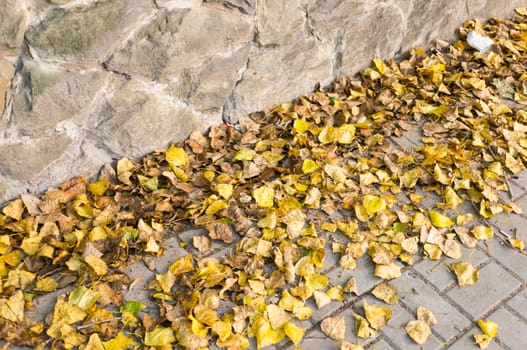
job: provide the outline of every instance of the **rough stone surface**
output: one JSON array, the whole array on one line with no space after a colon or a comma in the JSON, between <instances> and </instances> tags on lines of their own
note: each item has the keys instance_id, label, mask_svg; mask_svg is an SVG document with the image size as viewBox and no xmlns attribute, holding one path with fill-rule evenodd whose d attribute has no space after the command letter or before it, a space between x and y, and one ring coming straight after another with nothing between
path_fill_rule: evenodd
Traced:
<instances>
[{"instance_id":1,"label":"rough stone surface","mask_svg":"<svg viewBox=\"0 0 527 350\"><path fill-rule=\"evenodd\" d=\"M19 181L29 180L33 175L38 175L49 165L58 158L67 147L71 141L67 136L58 136L53 138L38 140L28 143L21 143L4 145L0 145L0 173L7 175Z\"/></svg>"},{"instance_id":2,"label":"rough stone surface","mask_svg":"<svg viewBox=\"0 0 527 350\"><path fill-rule=\"evenodd\" d=\"M138 157L149 151L152 144L156 144L160 140L166 140L185 139L193 129L204 129L213 123L217 124L220 120L211 120L199 117L183 105L178 105L167 98L163 99L159 96L150 92L147 87L137 82L130 81L126 83L107 99L99 115L99 122L95 129L102 141L116 154L126 154L132 157Z\"/></svg>"},{"instance_id":3,"label":"rough stone surface","mask_svg":"<svg viewBox=\"0 0 527 350\"><path fill-rule=\"evenodd\" d=\"M373 56L385 59L397 56L414 47L430 47L435 39L452 40L461 23L475 16L482 22L494 16L509 17L516 6L525 5L523 0L462 0L453 2L444 0L142 0L4 0L0 9L0 146L13 151L20 144L31 154L50 140L70 140L44 157L27 158L25 162L36 165L21 166L21 161L12 156L3 155L0 176L0 204L22 193L42 190L59 184L76 175L93 176L104 161L124 156L132 158L185 138L192 129L206 130L209 125L223 121L235 123L240 116L267 109L312 91L318 84L327 85L339 75L351 75L368 66Z\"/></svg>"},{"instance_id":4,"label":"rough stone surface","mask_svg":"<svg viewBox=\"0 0 527 350\"><path fill-rule=\"evenodd\" d=\"M356 71L366 67L373 57L391 57L399 52L403 37L401 34L404 28L404 19L403 14L397 6L389 3L385 4L380 4L368 12L365 16L344 29L342 35L341 60L341 66L339 71L344 74L345 72Z\"/></svg>"},{"instance_id":5,"label":"rough stone surface","mask_svg":"<svg viewBox=\"0 0 527 350\"><path fill-rule=\"evenodd\" d=\"M260 45L282 45L292 43L303 32L306 19L305 12L302 2L275 0L264 0L260 1L257 13L257 40Z\"/></svg>"},{"instance_id":6,"label":"rough stone surface","mask_svg":"<svg viewBox=\"0 0 527 350\"><path fill-rule=\"evenodd\" d=\"M61 58L69 58L73 60L101 60L118 40L120 36L126 32L126 27L136 20L151 7L150 2L146 0L133 0L133 7L131 0L124 1L110 0L95 3L91 5L81 5L68 9L57 7L53 8L42 22L29 28L26 33L26 37L30 45L35 48L41 57L50 58L56 57Z\"/></svg>"},{"instance_id":7,"label":"rough stone surface","mask_svg":"<svg viewBox=\"0 0 527 350\"><path fill-rule=\"evenodd\" d=\"M304 42L300 42L292 45L286 49L263 50L249 58L248 66L241 80L234 89L231 103L224 114L233 120L254 110L261 110L280 103L297 97L300 91L306 91L313 90L317 82L330 83L333 67L333 53L331 45L323 45L312 38ZM289 65L279 65L275 62L289 62Z\"/></svg>"},{"instance_id":8,"label":"rough stone surface","mask_svg":"<svg viewBox=\"0 0 527 350\"><path fill-rule=\"evenodd\" d=\"M84 120L81 112L88 109L98 91L102 88L109 73L99 70L76 72L63 71L54 66L45 67L37 64L33 61L24 61L19 74L22 80L15 95L13 103L13 115L6 128L8 136L13 137L18 135L23 136L40 137L53 134L59 123L67 119L75 123L82 124Z\"/></svg>"},{"instance_id":9,"label":"rough stone surface","mask_svg":"<svg viewBox=\"0 0 527 350\"><path fill-rule=\"evenodd\" d=\"M0 9L0 48L18 48L22 42L24 36L27 14L23 0L3 0Z\"/></svg>"},{"instance_id":10,"label":"rough stone surface","mask_svg":"<svg viewBox=\"0 0 527 350\"><path fill-rule=\"evenodd\" d=\"M321 39L326 37L331 33L341 28L345 27L348 23L352 21L357 17L364 15L366 9L369 2L366 0L317 0L309 7L308 14L308 21L316 36Z\"/></svg>"}]
</instances>

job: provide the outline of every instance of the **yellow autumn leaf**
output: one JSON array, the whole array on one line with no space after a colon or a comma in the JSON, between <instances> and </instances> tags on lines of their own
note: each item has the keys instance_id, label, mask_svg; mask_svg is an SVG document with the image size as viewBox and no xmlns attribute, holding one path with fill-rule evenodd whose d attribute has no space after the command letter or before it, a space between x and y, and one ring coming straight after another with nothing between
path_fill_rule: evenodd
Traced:
<instances>
[{"instance_id":1,"label":"yellow autumn leaf","mask_svg":"<svg viewBox=\"0 0 527 350\"><path fill-rule=\"evenodd\" d=\"M346 329L346 322L344 317L340 316L336 317L330 317L326 318L322 321L320 325L322 332L332 339L339 341L345 339Z\"/></svg>"},{"instance_id":2,"label":"yellow autumn leaf","mask_svg":"<svg viewBox=\"0 0 527 350\"><path fill-rule=\"evenodd\" d=\"M486 349L489 345L493 338L485 334L475 334L473 335L475 344L479 346L481 350L482 349Z\"/></svg>"},{"instance_id":3,"label":"yellow autumn leaf","mask_svg":"<svg viewBox=\"0 0 527 350\"><path fill-rule=\"evenodd\" d=\"M438 323L438 321L433 313L428 309L421 306L420 305L417 309L417 319L425 322L429 325L434 325Z\"/></svg>"},{"instance_id":4,"label":"yellow autumn leaf","mask_svg":"<svg viewBox=\"0 0 527 350\"><path fill-rule=\"evenodd\" d=\"M288 338L296 345L300 343L303 338L305 334L304 328L295 324L295 323L291 322L287 322L284 326L284 331Z\"/></svg>"},{"instance_id":5,"label":"yellow autumn leaf","mask_svg":"<svg viewBox=\"0 0 527 350\"><path fill-rule=\"evenodd\" d=\"M135 166L129 159L125 158L122 158L118 160L117 165L117 176L119 180L120 181L125 184L131 186L132 184L130 178L133 173L134 169L135 171Z\"/></svg>"},{"instance_id":6,"label":"yellow autumn leaf","mask_svg":"<svg viewBox=\"0 0 527 350\"><path fill-rule=\"evenodd\" d=\"M156 328L151 331L146 331L144 338L144 344L147 346L167 346L175 342L176 340L173 329L166 327L157 326Z\"/></svg>"},{"instance_id":7,"label":"yellow autumn leaf","mask_svg":"<svg viewBox=\"0 0 527 350\"><path fill-rule=\"evenodd\" d=\"M224 321L218 320L211 325L211 329L212 333L217 335L220 341L226 341L232 334L232 328L230 323Z\"/></svg>"},{"instance_id":8,"label":"yellow autumn leaf","mask_svg":"<svg viewBox=\"0 0 527 350\"><path fill-rule=\"evenodd\" d=\"M450 218L434 210L430 210L428 214L432 224L436 227L441 228L447 228L453 225L455 223Z\"/></svg>"},{"instance_id":9,"label":"yellow autumn leaf","mask_svg":"<svg viewBox=\"0 0 527 350\"><path fill-rule=\"evenodd\" d=\"M2 212L7 216L17 221L19 221L22 217L22 216L24 209L24 205L22 200L21 199L17 199L13 201L12 201L2 209Z\"/></svg>"},{"instance_id":10,"label":"yellow autumn leaf","mask_svg":"<svg viewBox=\"0 0 527 350\"><path fill-rule=\"evenodd\" d=\"M55 290L58 288L58 284L56 280L52 277L47 276L38 280L37 281L34 290L37 291L46 292L50 292Z\"/></svg>"},{"instance_id":11,"label":"yellow autumn leaf","mask_svg":"<svg viewBox=\"0 0 527 350\"><path fill-rule=\"evenodd\" d=\"M341 344L340 350L364 350L364 348L360 345L356 344L343 340Z\"/></svg>"},{"instance_id":12,"label":"yellow autumn leaf","mask_svg":"<svg viewBox=\"0 0 527 350\"><path fill-rule=\"evenodd\" d=\"M464 202L457 194L452 187L448 186L444 190L443 194L445 202L445 206L444 207L448 209L456 210L457 207Z\"/></svg>"},{"instance_id":13,"label":"yellow autumn leaf","mask_svg":"<svg viewBox=\"0 0 527 350\"><path fill-rule=\"evenodd\" d=\"M69 304L75 305L79 307L85 311L89 310L96 302L99 299L100 295L99 291L92 290L83 286L79 286L73 290L70 294L68 300Z\"/></svg>"},{"instance_id":14,"label":"yellow autumn leaf","mask_svg":"<svg viewBox=\"0 0 527 350\"><path fill-rule=\"evenodd\" d=\"M382 282L373 289L371 293L377 298L384 301L385 302L392 305L398 304L399 300L398 294L397 293L395 289L390 285L384 282Z\"/></svg>"},{"instance_id":15,"label":"yellow autumn leaf","mask_svg":"<svg viewBox=\"0 0 527 350\"><path fill-rule=\"evenodd\" d=\"M319 309L325 306L326 305L330 304L332 300L331 297L326 294L326 293L315 290L313 294L314 299L318 309Z\"/></svg>"},{"instance_id":16,"label":"yellow autumn leaf","mask_svg":"<svg viewBox=\"0 0 527 350\"><path fill-rule=\"evenodd\" d=\"M376 333L374 329L370 327L369 323L366 319L361 316L357 314L354 314L355 321L356 327L356 335L358 338L362 338L364 339L372 337L376 335Z\"/></svg>"},{"instance_id":17,"label":"yellow autumn leaf","mask_svg":"<svg viewBox=\"0 0 527 350\"><path fill-rule=\"evenodd\" d=\"M286 323L290 320L291 316L284 310L278 306L273 304L268 304L265 310L267 317L270 323L272 329L275 330L283 328Z\"/></svg>"},{"instance_id":18,"label":"yellow autumn leaf","mask_svg":"<svg viewBox=\"0 0 527 350\"><path fill-rule=\"evenodd\" d=\"M88 340L88 342L83 350L106 350L106 349L97 333L92 333L94 334L91 334Z\"/></svg>"},{"instance_id":19,"label":"yellow autumn leaf","mask_svg":"<svg viewBox=\"0 0 527 350\"><path fill-rule=\"evenodd\" d=\"M186 152L183 148L179 147L171 146L166 152L165 156L168 163L171 168L174 167L185 167L188 163L188 157Z\"/></svg>"},{"instance_id":20,"label":"yellow autumn leaf","mask_svg":"<svg viewBox=\"0 0 527 350\"><path fill-rule=\"evenodd\" d=\"M514 11L518 14L523 16L527 16L527 9L524 7L516 7Z\"/></svg>"},{"instance_id":21,"label":"yellow autumn leaf","mask_svg":"<svg viewBox=\"0 0 527 350\"><path fill-rule=\"evenodd\" d=\"M21 247L24 252L29 255L34 255L40 250L42 237L39 235L40 236L36 236L28 237L24 238L22 242Z\"/></svg>"},{"instance_id":22,"label":"yellow autumn leaf","mask_svg":"<svg viewBox=\"0 0 527 350\"><path fill-rule=\"evenodd\" d=\"M396 264L393 262L390 264L386 265L376 264L375 267L374 272L374 276L380 277L388 280L400 277L402 273L401 271L401 267Z\"/></svg>"},{"instance_id":23,"label":"yellow autumn leaf","mask_svg":"<svg viewBox=\"0 0 527 350\"><path fill-rule=\"evenodd\" d=\"M244 161L248 161L253 160L256 155L256 153L254 150L248 149L242 149L238 151L237 151L233 158L233 160Z\"/></svg>"},{"instance_id":24,"label":"yellow autumn leaf","mask_svg":"<svg viewBox=\"0 0 527 350\"><path fill-rule=\"evenodd\" d=\"M216 185L215 189L218 193L223 199L227 200L232 196L233 192L233 185L231 184L225 184L221 183Z\"/></svg>"},{"instance_id":25,"label":"yellow autumn leaf","mask_svg":"<svg viewBox=\"0 0 527 350\"><path fill-rule=\"evenodd\" d=\"M85 193L84 193L77 195L76 199L74 200L72 205L74 210L80 217L87 218L92 218L93 216L93 209Z\"/></svg>"},{"instance_id":26,"label":"yellow autumn leaf","mask_svg":"<svg viewBox=\"0 0 527 350\"><path fill-rule=\"evenodd\" d=\"M312 127L311 123L305 120L301 119L295 119L293 123L293 130L297 132L298 133L303 133L307 131Z\"/></svg>"},{"instance_id":27,"label":"yellow autumn leaf","mask_svg":"<svg viewBox=\"0 0 527 350\"><path fill-rule=\"evenodd\" d=\"M282 341L286 337L285 333L282 329L274 330L272 328L269 321L262 317L258 317L253 321L252 330L256 336L257 348L259 349L276 344Z\"/></svg>"},{"instance_id":28,"label":"yellow autumn leaf","mask_svg":"<svg viewBox=\"0 0 527 350\"><path fill-rule=\"evenodd\" d=\"M370 325L373 329L378 330L382 327L387 324L388 320L391 318L392 314L391 310L386 307L370 305L364 299L364 306L365 316Z\"/></svg>"},{"instance_id":29,"label":"yellow autumn leaf","mask_svg":"<svg viewBox=\"0 0 527 350\"><path fill-rule=\"evenodd\" d=\"M223 200L215 200L211 203L210 203L205 212L206 215L213 215L224 209L225 209L228 207L227 203Z\"/></svg>"},{"instance_id":30,"label":"yellow autumn leaf","mask_svg":"<svg viewBox=\"0 0 527 350\"><path fill-rule=\"evenodd\" d=\"M186 255L186 256L178 258L170 264L168 268L171 273L177 276L194 270L192 255Z\"/></svg>"},{"instance_id":31,"label":"yellow autumn leaf","mask_svg":"<svg viewBox=\"0 0 527 350\"><path fill-rule=\"evenodd\" d=\"M87 265L91 267L96 275L98 276L102 276L106 274L108 270L108 267L105 261L97 256L92 254L88 254L84 259Z\"/></svg>"},{"instance_id":32,"label":"yellow autumn leaf","mask_svg":"<svg viewBox=\"0 0 527 350\"><path fill-rule=\"evenodd\" d=\"M252 194L258 206L262 208L269 208L273 206L274 202L274 189L268 186L262 186L253 190Z\"/></svg>"},{"instance_id":33,"label":"yellow autumn leaf","mask_svg":"<svg viewBox=\"0 0 527 350\"><path fill-rule=\"evenodd\" d=\"M509 243L512 247L518 249L519 251L523 251L525 246L524 242L522 240L515 238L509 238L507 239Z\"/></svg>"},{"instance_id":34,"label":"yellow autumn leaf","mask_svg":"<svg viewBox=\"0 0 527 350\"><path fill-rule=\"evenodd\" d=\"M451 267L457 277L458 285L462 287L472 285L476 283L479 278L479 271L472 266L470 262L455 262L451 264Z\"/></svg>"},{"instance_id":35,"label":"yellow autumn leaf","mask_svg":"<svg viewBox=\"0 0 527 350\"><path fill-rule=\"evenodd\" d=\"M119 332L115 337L107 341L103 342L103 345L105 350L119 350L133 348L138 345L134 340L134 339L127 336L122 332Z\"/></svg>"},{"instance_id":36,"label":"yellow autumn leaf","mask_svg":"<svg viewBox=\"0 0 527 350\"><path fill-rule=\"evenodd\" d=\"M363 205L366 209L367 212L370 216L382 211L386 209L386 201L382 198L378 196L370 195L365 195L363 198Z\"/></svg>"},{"instance_id":37,"label":"yellow autumn leaf","mask_svg":"<svg viewBox=\"0 0 527 350\"><path fill-rule=\"evenodd\" d=\"M67 324L73 324L83 320L87 315L83 309L78 306L65 301L65 297L62 295L57 298L57 301L54 308L52 323L55 324L61 323L63 322Z\"/></svg>"},{"instance_id":38,"label":"yellow autumn leaf","mask_svg":"<svg viewBox=\"0 0 527 350\"><path fill-rule=\"evenodd\" d=\"M156 274L156 280L159 286L164 293L170 293L171 290L176 281L176 275L174 275L170 270L163 274Z\"/></svg>"},{"instance_id":39,"label":"yellow autumn leaf","mask_svg":"<svg viewBox=\"0 0 527 350\"><path fill-rule=\"evenodd\" d=\"M405 326L405 330L412 340L421 345L425 343L430 335L431 331L429 324L422 320L412 320Z\"/></svg>"},{"instance_id":40,"label":"yellow autumn leaf","mask_svg":"<svg viewBox=\"0 0 527 350\"><path fill-rule=\"evenodd\" d=\"M309 159L305 159L302 164L302 172L305 174L309 174L319 169L318 165L311 159L307 158Z\"/></svg>"},{"instance_id":41,"label":"yellow autumn leaf","mask_svg":"<svg viewBox=\"0 0 527 350\"><path fill-rule=\"evenodd\" d=\"M19 323L24 320L24 305L25 303L24 298L24 294L21 290L17 290L14 294L7 299L2 302L0 308L0 316L8 320Z\"/></svg>"},{"instance_id":42,"label":"yellow autumn leaf","mask_svg":"<svg viewBox=\"0 0 527 350\"><path fill-rule=\"evenodd\" d=\"M498 333L498 325L496 322L489 320L477 320L476 322L478 326L484 334L488 335L490 337L496 337Z\"/></svg>"},{"instance_id":43,"label":"yellow autumn leaf","mask_svg":"<svg viewBox=\"0 0 527 350\"><path fill-rule=\"evenodd\" d=\"M492 238L494 234L493 229L490 227L482 225L479 225L474 227L471 231L471 233L476 239L481 240L486 240Z\"/></svg>"},{"instance_id":44,"label":"yellow autumn leaf","mask_svg":"<svg viewBox=\"0 0 527 350\"><path fill-rule=\"evenodd\" d=\"M88 185L88 189L93 195L100 196L104 195L104 194L108 187L108 180L107 178L103 178L98 181L90 184Z\"/></svg>"}]
</instances>

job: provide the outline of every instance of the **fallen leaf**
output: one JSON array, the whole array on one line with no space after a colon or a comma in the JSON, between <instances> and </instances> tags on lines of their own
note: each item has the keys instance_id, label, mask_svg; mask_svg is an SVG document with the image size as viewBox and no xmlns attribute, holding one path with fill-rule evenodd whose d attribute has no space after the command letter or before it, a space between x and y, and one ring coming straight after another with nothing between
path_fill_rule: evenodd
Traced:
<instances>
[{"instance_id":1,"label":"fallen leaf","mask_svg":"<svg viewBox=\"0 0 527 350\"><path fill-rule=\"evenodd\" d=\"M429 324L422 320L412 320L405 326L405 330L412 340L421 345L425 343L430 335L431 331Z\"/></svg>"},{"instance_id":2,"label":"fallen leaf","mask_svg":"<svg viewBox=\"0 0 527 350\"><path fill-rule=\"evenodd\" d=\"M451 264L452 269L457 277L458 285L461 287L472 285L476 283L479 278L479 271L472 266L470 262L455 262Z\"/></svg>"},{"instance_id":3,"label":"fallen leaf","mask_svg":"<svg viewBox=\"0 0 527 350\"><path fill-rule=\"evenodd\" d=\"M322 331L328 336L333 339L339 341L345 338L346 329L346 325L345 318L340 316L338 317L330 317L326 318L322 321L320 326Z\"/></svg>"}]
</instances>

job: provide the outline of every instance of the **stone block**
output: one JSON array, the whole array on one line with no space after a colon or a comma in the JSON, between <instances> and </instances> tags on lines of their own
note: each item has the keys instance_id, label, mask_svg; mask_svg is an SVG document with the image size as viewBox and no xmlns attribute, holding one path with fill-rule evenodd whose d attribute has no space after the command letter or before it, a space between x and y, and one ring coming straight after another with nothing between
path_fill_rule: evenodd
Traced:
<instances>
[{"instance_id":1,"label":"stone block","mask_svg":"<svg viewBox=\"0 0 527 350\"><path fill-rule=\"evenodd\" d=\"M474 343L474 339L473 334L480 334L483 332L477 327L473 327L475 328L470 329L467 333L453 343L450 347L452 349L478 349L479 347ZM495 339L489 343L487 350L503 350L503 347L499 343L499 339Z\"/></svg>"},{"instance_id":2,"label":"stone block","mask_svg":"<svg viewBox=\"0 0 527 350\"><path fill-rule=\"evenodd\" d=\"M331 33L339 30L358 17L364 14L372 2L365 0L316 0L307 9L309 23L314 32L320 39L328 37Z\"/></svg>"},{"instance_id":3,"label":"stone block","mask_svg":"<svg viewBox=\"0 0 527 350\"><path fill-rule=\"evenodd\" d=\"M0 115L3 110L5 103L5 98L8 92L9 87L11 82L11 80L15 71L15 65L7 59L0 58Z\"/></svg>"},{"instance_id":4,"label":"stone block","mask_svg":"<svg viewBox=\"0 0 527 350\"><path fill-rule=\"evenodd\" d=\"M55 66L45 65L35 61L25 60L19 73L19 83L13 101L13 106L9 123L8 134L36 137L53 134L58 124L66 120L83 125L86 116L80 114L84 111L89 110L95 97L105 84L110 74L100 70L90 70L79 72L66 71Z\"/></svg>"},{"instance_id":5,"label":"stone block","mask_svg":"<svg viewBox=\"0 0 527 350\"><path fill-rule=\"evenodd\" d=\"M384 3L376 6L369 11L363 16L359 17L344 28L341 35L342 39L341 54L341 65L339 68L339 73L345 75L350 75L369 66L372 58L379 57L385 59L392 57L399 51L402 44L404 25L404 17L400 9L396 5L389 3Z\"/></svg>"},{"instance_id":6,"label":"stone block","mask_svg":"<svg viewBox=\"0 0 527 350\"><path fill-rule=\"evenodd\" d=\"M96 2L89 5L80 5L69 8L56 7L50 10L46 17L39 23L30 27L25 34L28 42L36 51L41 58L65 58L76 63L99 62L103 61L106 57L117 44L128 28L137 21L155 10L150 0L128 0L124 1L110 0Z\"/></svg>"},{"instance_id":7,"label":"stone block","mask_svg":"<svg viewBox=\"0 0 527 350\"><path fill-rule=\"evenodd\" d=\"M256 8L257 0L204 0L204 4L212 4L210 5L216 4L221 5L229 9L234 9L239 11L245 14L254 14Z\"/></svg>"},{"instance_id":8,"label":"stone block","mask_svg":"<svg viewBox=\"0 0 527 350\"><path fill-rule=\"evenodd\" d=\"M446 293L454 302L475 320L479 319L504 300L519 289L521 285L519 281L495 263L491 262L480 270L478 282L474 285L463 287L455 287Z\"/></svg>"},{"instance_id":9,"label":"stone block","mask_svg":"<svg viewBox=\"0 0 527 350\"><path fill-rule=\"evenodd\" d=\"M416 314L411 314L399 305L387 305L381 302L377 301L372 302L368 299L368 303L377 306L381 306L388 307L392 312L392 316L387 325L379 329L384 337L401 349L409 350L413 349L418 350L440 350L443 346L440 340L433 334L430 335L428 339L424 344L420 345L413 341L405 332L405 326L411 321L416 319ZM431 329L435 328L431 325Z\"/></svg>"},{"instance_id":10,"label":"stone block","mask_svg":"<svg viewBox=\"0 0 527 350\"><path fill-rule=\"evenodd\" d=\"M140 29L126 44L123 49L115 53L106 64L108 68L134 77L138 76L167 83L173 95L201 110L220 110L227 99L246 66L249 50L249 43L253 36L253 26L250 17L214 8L198 7L197 8L177 9L170 11L162 11L159 16Z\"/></svg>"},{"instance_id":11,"label":"stone block","mask_svg":"<svg viewBox=\"0 0 527 350\"><path fill-rule=\"evenodd\" d=\"M470 325L470 321L453 305L448 302L430 286L423 281L413 272L408 270L400 277L390 282L398 292L400 298L400 302L407 306L410 310L416 310L420 305L432 311L436 315L438 322L434 327L435 333L446 341L449 341L460 335L463 329Z\"/></svg>"},{"instance_id":12,"label":"stone block","mask_svg":"<svg viewBox=\"0 0 527 350\"><path fill-rule=\"evenodd\" d=\"M100 140L104 142L112 151L121 156L134 157L139 157L157 148L167 146L170 141L186 139L193 130L204 130L213 124L219 124L220 117L197 115L181 103L172 99L168 96L155 94L145 86L137 81L132 80L127 82L107 98L100 111L93 115L96 125L95 130Z\"/></svg>"},{"instance_id":13,"label":"stone block","mask_svg":"<svg viewBox=\"0 0 527 350\"><path fill-rule=\"evenodd\" d=\"M443 291L457 283L456 282L456 278L454 273L450 269L450 264L456 260L447 258L439 261L436 260L424 259L418 263L413 267L420 275L436 287L439 291ZM462 258L457 260L470 261L474 267L489 262L489 257L479 249L470 249L463 247L462 250Z\"/></svg>"},{"instance_id":14,"label":"stone block","mask_svg":"<svg viewBox=\"0 0 527 350\"><path fill-rule=\"evenodd\" d=\"M298 36L304 31L305 27L306 18L303 6L303 1L264 0L258 3L258 7L256 15L257 29L257 40L260 45L283 45L293 43Z\"/></svg>"},{"instance_id":15,"label":"stone block","mask_svg":"<svg viewBox=\"0 0 527 350\"><path fill-rule=\"evenodd\" d=\"M18 48L22 43L24 37L25 27L26 27L27 13L26 7L23 0L3 0L0 9L0 48Z\"/></svg>"},{"instance_id":16,"label":"stone block","mask_svg":"<svg viewBox=\"0 0 527 350\"><path fill-rule=\"evenodd\" d=\"M48 138L10 144L6 144L0 145L0 174L11 178L17 181L26 181L32 178L37 177L41 174L46 167L50 166L51 163L59 158L71 143L71 139L64 135L58 135L53 137Z\"/></svg>"},{"instance_id":17,"label":"stone block","mask_svg":"<svg viewBox=\"0 0 527 350\"><path fill-rule=\"evenodd\" d=\"M451 40L455 38L457 28L467 19L466 16L465 2L461 1L437 0L433 1L425 0L415 0L413 6L406 14L406 26L404 29L404 39L401 45L401 52L405 52L417 47L428 47L434 39Z\"/></svg>"},{"instance_id":18,"label":"stone block","mask_svg":"<svg viewBox=\"0 0 527 350\"><path fill-rule=\"evenodd\" d=\"M466 8L468 13L466 17L469 18L478 18L484 20L494 17L504 19L512 17L511 9L522 6L526 6L524 2L520 0L507 0L507 6L503 6L503 2L492 0L466 0Z\"/></svg>"},{"instance_id":19,"label":"stone block","mask_svg":"<svg viewBox=\"0 0 527 350\"><path fill-rule=\"evenodd\" d=\"M263 110L277 105L285 101L291 100L308 91L312 91L317 83L328 84L333 78L333 72L334 62L332 45L321 43L313 39L309 39L287 46L283 46L278 49L271 49L261 50L250 56L248 65L241 81L236 85L231 99L225 109L224 118L232 122L236 121L239 116L246 115L254 111Z\"/></svg>"},{"instance_id":20,"label":"stone block","mask_svg":"<svg viewBox=\"0 0 527 350\"><path fill-rule=\"evenodd\" d=\"M525 338L525 334L527 334L527 323L521 320L515 315L506 309L501 307L487 318L497 323L499 327L499 338L498 342L502 342L508 349L524 349L526 343ZM499 347L503 349L503 346Z\"/></svg>"},{"instance_id":21,"label":"stone block","mask_svg":"<svg viewBox=\"0 0 527 350\"><path fill-rule=\"evenodd\" d=\"M515 296L508 301L507 305L513 310L514 310L520 314L524 321L527 321L527 314L524 313L524 310L527 310L527 288L525 288L521 291Z\"/></svg>"},{"instance_id":22,"label":"stone block","mask_svg":"<svg viewBox=\"0 0 527 350\"><path fill-rule=\"evenodd\" d=\"M497 238L493 238L487 242L489 256L495 259L504 266L515 275L525 282L527 281L527 269L524 267L527 266L527 256L521 253L507 244L498 240ZM522 225L517 227L523 227Z\"/></svg>"}]
</instances>

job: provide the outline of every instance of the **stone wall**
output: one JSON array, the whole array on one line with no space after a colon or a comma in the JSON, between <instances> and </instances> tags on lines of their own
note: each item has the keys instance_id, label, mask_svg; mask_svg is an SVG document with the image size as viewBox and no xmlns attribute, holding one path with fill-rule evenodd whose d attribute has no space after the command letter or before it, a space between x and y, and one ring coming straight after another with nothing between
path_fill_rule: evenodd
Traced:
<instances>
[{"instance_id":1,"label":"stone wall","mask_svg":"<svg viewBox=\"0 0 527 350\"><path fill-rule=\"evenodd\" d=\"M469 18L510 17L514 8L527 1L504 0L153 0L1 0L0 15L0 203L27 191L42 191L76 175L94 175L103 163L124 156L133 158L166 145L172 140L184 140L193 129L205 130L211 125L224 121L235 122L238 116L265 109L312 91L318 83L327 86L337 75L350 75L367 66L373 57L390 58L418 46L430 46L434 39L453 40L456 28Z\"/></svg>"}]
</instances>

